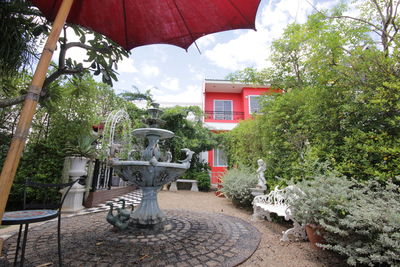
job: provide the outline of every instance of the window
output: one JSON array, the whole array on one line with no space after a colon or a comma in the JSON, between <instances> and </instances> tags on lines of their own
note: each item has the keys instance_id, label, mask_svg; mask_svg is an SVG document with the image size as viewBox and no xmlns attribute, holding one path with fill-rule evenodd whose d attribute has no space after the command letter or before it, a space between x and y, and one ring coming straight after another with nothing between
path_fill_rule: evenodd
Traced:
<instances>
[{"instance_id":1,"label":"window","mask_svg":"<svg viewBox=\"0 0 400 267\"><path fill-rule=\"evenodd\" d=\"M227 159L224 150L221 149L221 148L218 148L214 149L214 166L219 167L226 167L227 165Z\"/></svg>"},{"instance_id":2,"label":"window","mask_svg":"<svg viewBox=\"0 0 400 267\"><path fill-rule=\"evenodd\" d=\"M251 114L256 113L260 113L259 101L260 97L259 95L253 95L248 97L249 101L249 113Z\"/></svg>"},{"instance_id":3,"label":"window","mask_svg":"<svg viewBox=\"0 0 400 267\"><path fill-rule=\"evenodd\" d=\"M214 119L219 120L231 120L233 119L232 112L233 114L232 104L232 100L214 100Z\"/></svg>"}]
</instances>

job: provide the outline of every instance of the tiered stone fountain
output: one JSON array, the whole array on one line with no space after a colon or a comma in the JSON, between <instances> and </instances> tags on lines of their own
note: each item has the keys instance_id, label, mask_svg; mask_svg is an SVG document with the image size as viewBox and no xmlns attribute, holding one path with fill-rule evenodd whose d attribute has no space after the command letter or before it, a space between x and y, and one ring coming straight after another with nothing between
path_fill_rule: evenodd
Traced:
<instances>
[{"instance_id":1,"label":"tiered stone fountain","mask_svg":"<svg viewBox=\"0 0 400 267\"><path fill-rule=\"evenodd\" d=\"M164 129L160 129L159 126L163 121L158 118L161 112L157 104L153 104L153 107L148 110L150 117L145 120L149 128L140 128L133 131L134 136L147 139L147 147L142 151L140 160L134 160L130 158L126 161L115 159L111 160L111 164L117 174L124 180L139 187L142 191L142 199L138 208L131 212L118 209L118 215L108 214L107 221L122 230L130 227L151 228L162 225L165 220L165 215L160 209L157 200L157 192L166 184L177 180L190 166L190 162L193 152L188 149L183 149L186 153L186 158L178 163L171 163L171 157L169 153L165 162L160 161L161 157L160 149L158 144L160 140L171 138L175 135L173 132Z\"/></svg>"}]
</instances>

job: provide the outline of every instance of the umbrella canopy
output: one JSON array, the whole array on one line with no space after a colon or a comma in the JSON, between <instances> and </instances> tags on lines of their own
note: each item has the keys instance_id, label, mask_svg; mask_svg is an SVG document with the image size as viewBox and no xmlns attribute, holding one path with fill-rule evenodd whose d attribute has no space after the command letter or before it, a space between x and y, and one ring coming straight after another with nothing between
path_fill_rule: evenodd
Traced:
<instances>
[{"instance_id":1,"label":"umbrella canopy","mask_svg":"<svg viewBox=\"0 0 400 267\"><path fill-rule=\"evenodd\" d=\"M80 25L107 36L127 50L140 46L150 44L170 44L186 49L197 39L207 34L234 29L255 29L255 19L260 0L75 0L66 22ZM54 20L61 4L62 0L30 0L50 20Z\"/></svg>"}]
</instances>

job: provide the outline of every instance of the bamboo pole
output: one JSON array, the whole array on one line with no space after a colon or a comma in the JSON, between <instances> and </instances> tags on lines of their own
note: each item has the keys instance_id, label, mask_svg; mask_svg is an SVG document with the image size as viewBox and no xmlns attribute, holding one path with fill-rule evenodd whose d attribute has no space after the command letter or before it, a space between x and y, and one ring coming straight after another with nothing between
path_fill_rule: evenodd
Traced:
<instances>
[{"instance_id":1,"label":"bamboo pole","mask_svg":"<svg viewBox=\"0 0 400 267\"><path fill-rule=\"evenodd\" d=\"M28 89L28 93L25 99L16 130L11 142L6 159L5 160L0 177L0 221L3 216L10 191L22 153L25 145L40 94L53 53L56 48L61 31L67 18L74 0L63 0L53 24L52 29L44 47L33 77L30 85Z\"/></svg>"}]
</instances>

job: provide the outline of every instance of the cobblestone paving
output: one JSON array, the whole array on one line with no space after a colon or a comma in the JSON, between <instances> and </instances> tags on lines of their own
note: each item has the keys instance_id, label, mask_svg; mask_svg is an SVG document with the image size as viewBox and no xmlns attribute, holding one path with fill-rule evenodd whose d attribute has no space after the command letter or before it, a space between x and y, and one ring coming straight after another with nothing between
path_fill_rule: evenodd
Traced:
<instances>
[{"instance_id":1,"label":"cobblestone paving","mask_svg":"<svg viewBox=\"0 0 400 267\"><path fill-rule=\"evenodd\" d=\"M104 220L107 213L103 212L65 218L62 222L62 238L63 260L65 266L218 266L234 266L244 261L254 253L260 241L260 234L257 229L248 223L238 218L220 214L201 213L182 210L166 210L167 222L162 230L135 229L123 232L116 230ZM49 222L30 230L28 240L26 252L27 266L36 266L40 265L47 266L57 265L56 226L55 222ZM8 260L12 262L15 249L16 236L7 240L3 251L6 255Z\"/></svg>"}]
</instances>

